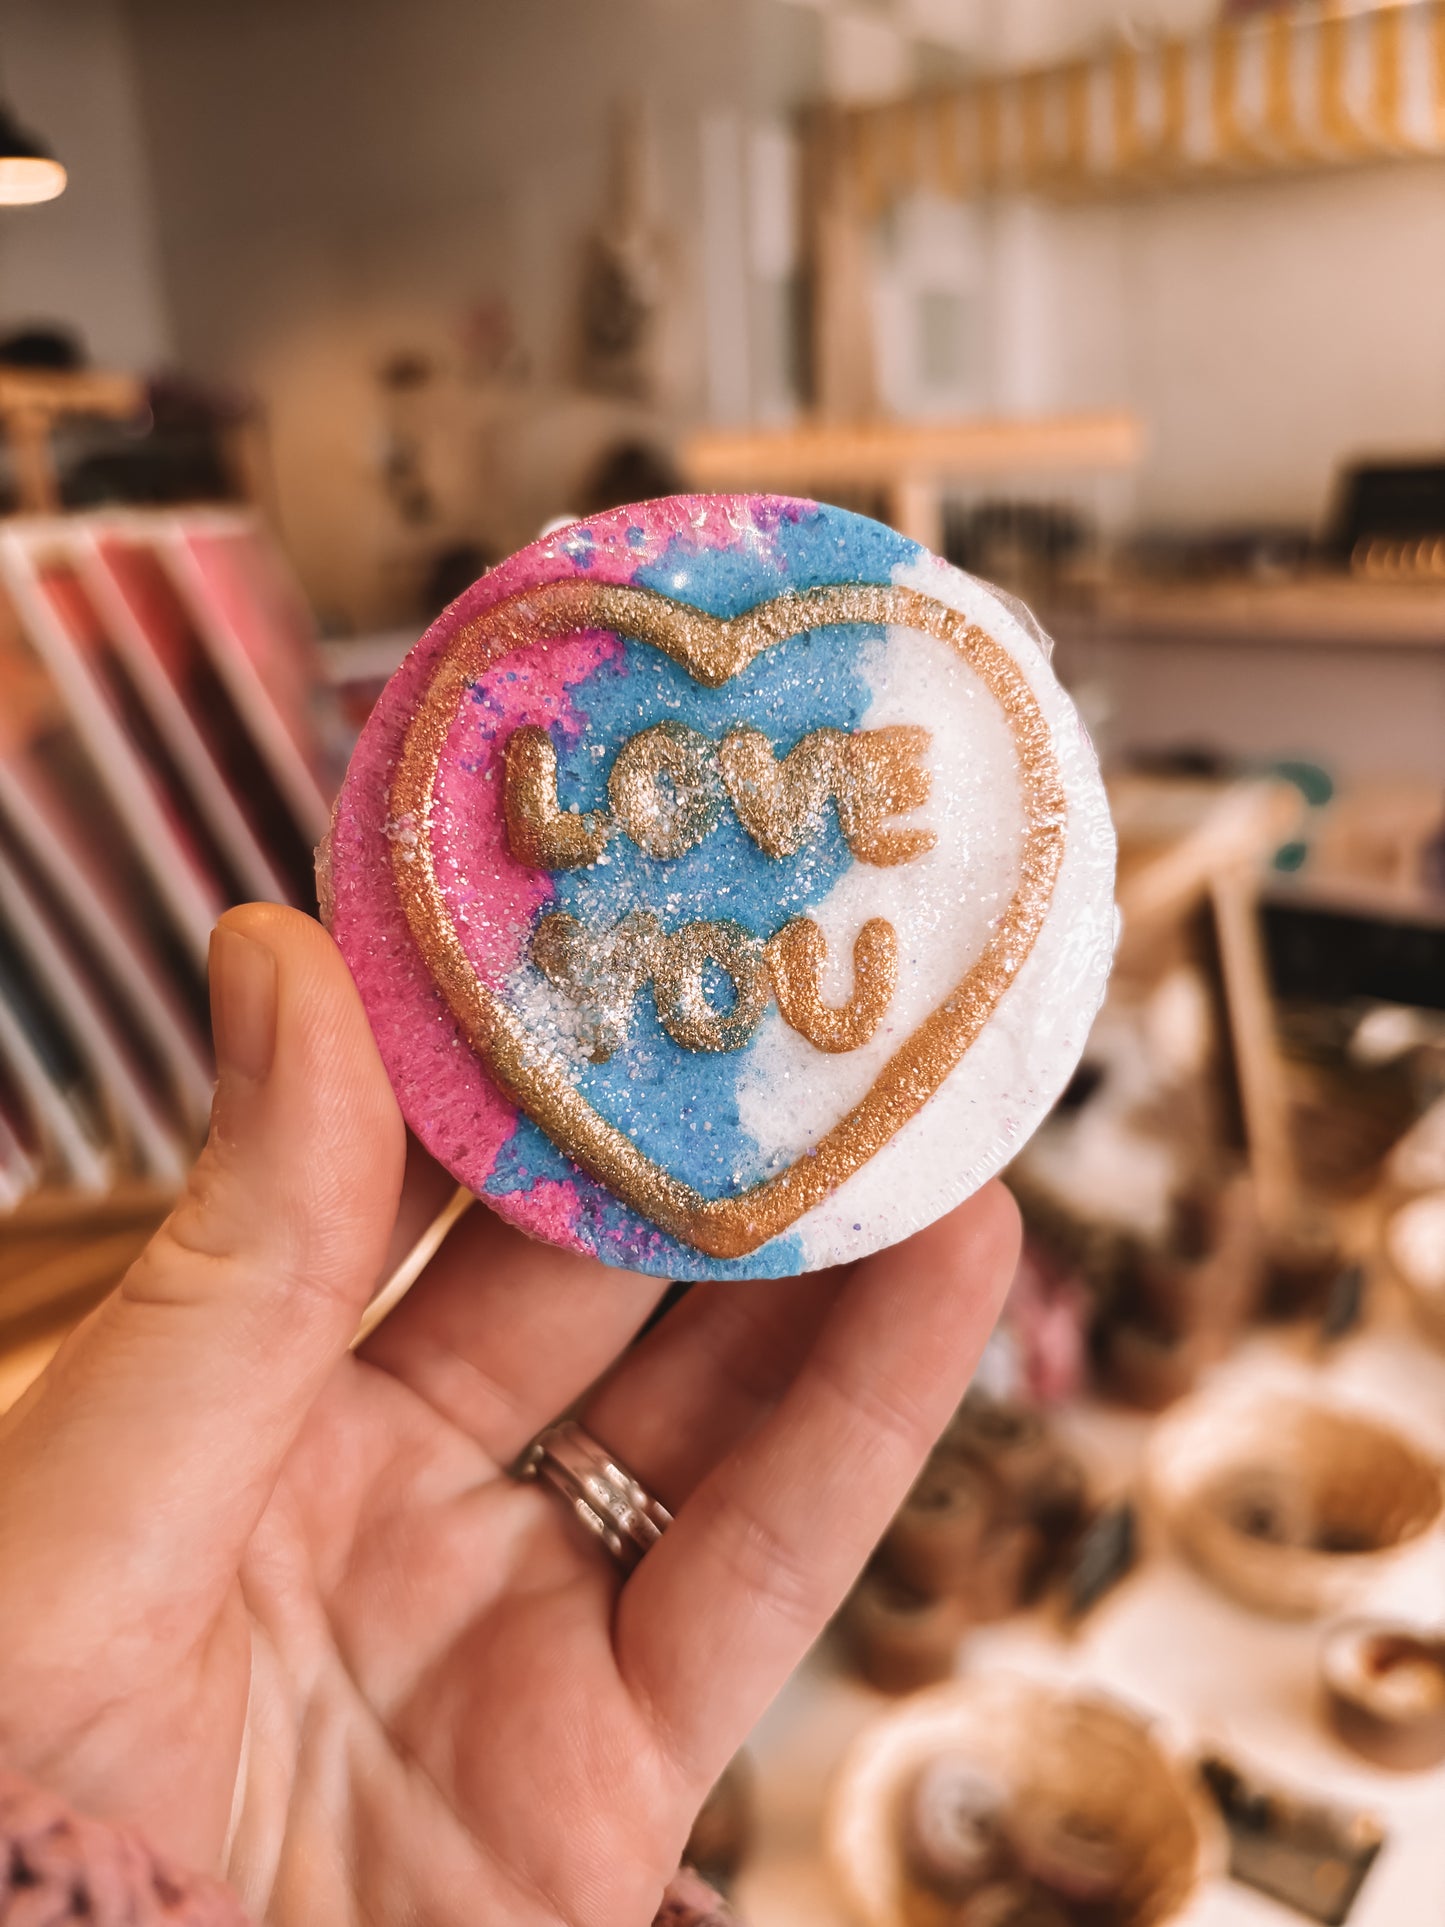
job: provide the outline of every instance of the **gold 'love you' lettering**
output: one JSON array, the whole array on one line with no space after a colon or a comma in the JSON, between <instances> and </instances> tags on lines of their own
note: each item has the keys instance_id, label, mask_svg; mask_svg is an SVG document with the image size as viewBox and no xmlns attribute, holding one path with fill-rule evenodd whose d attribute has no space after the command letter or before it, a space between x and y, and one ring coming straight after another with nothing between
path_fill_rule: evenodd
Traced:
<instances>
[{"instance_id":1,"label":"gold 'love you' lettering","mask_svg":"<svg viewBox=\"0 0 1445 1927\"><path fill-rule=\"evenodd\" d=\"M665 720L632 736L618 752L607 779L609 810L564 810L559 804L556 751L545 728L528 724L511 733L504 754L504 809L511 852L521 863L554 871L594 864L619 827L650 857L674 859L699 844L714 828L727 801L756 846L773 859L795 855L822 828L830 799L849 852L859 861L882 867L908 863L935 847L932 830L886 827L889 817L918 808L930 796L931 774L922 760L932 739L925 728L902 725L850 733L829 727L812 731L780 758L764 733L747 727L732 728L717 745L681 721Z\"/></svg>"},{"instance_id":2,"label":"gold 'love you' lettering","mask_svg":"<svg viewBox=\"0 0 1445 1927\"><path fill-rule=\"evenodd\" d=\"M693 1051L728 1052L745 1046L774 997L785 1022L821 1051L838 1054L859 1048L873 1037L890 1003L897 981L898 943L893 926L884 918L869 919L860 930L853 949L854 988L846 1004L830 1007L822 997L821 978L828 951L823 930L811 918L796 917L766 943L733 920L691 922L667 934L653 913L641 910L603 931L590 931L565 911L541 917L530 944L533 963L577 1008L579 1045L593 1062L606 1062L627 1038L636 998L650 981L659 1022L676 1044ZM711 999L706 974L710 964L730 981L731 1005L720 1010Z\"/></svg>"}]
</instances>

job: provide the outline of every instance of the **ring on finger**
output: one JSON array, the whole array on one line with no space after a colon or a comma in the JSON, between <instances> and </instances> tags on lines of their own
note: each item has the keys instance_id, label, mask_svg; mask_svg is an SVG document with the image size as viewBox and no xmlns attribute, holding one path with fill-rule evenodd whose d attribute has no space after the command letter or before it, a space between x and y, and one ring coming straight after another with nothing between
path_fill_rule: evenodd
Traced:
<instances>
[{"instance_id":1,"label":"ring on finger","mask_svg":"<svg viewBox=\"0 0 1445 1927\"><path fill-rule=\"evenodd\" d=\"M542 1479L561 1495L580 1522L603 1543L624 1571L631 1571L672 1522L672 1515L617 1459L579 1425L569 1420L543 1431L525 1454L518 1469L519 1477Z\"/></svg>"}]
</instances>

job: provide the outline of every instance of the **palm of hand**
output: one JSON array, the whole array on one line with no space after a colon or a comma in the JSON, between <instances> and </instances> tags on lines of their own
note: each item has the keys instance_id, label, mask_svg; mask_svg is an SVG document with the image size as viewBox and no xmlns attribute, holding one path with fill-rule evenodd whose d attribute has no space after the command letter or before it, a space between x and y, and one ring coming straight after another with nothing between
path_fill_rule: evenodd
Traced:
<instances>
[{"instance_id":1,"label":"palm of hand","mask_svg":"<svg viewBox=\"0 0 1445 1927\"><path fill-rule=\"evenodd\" d=\"M252 1910L275 1922L423 1920L516 1927L617 1927L649 1920L705 1792L842 1596L960 1394L1012 1269L1013 1213L994 1190L906 1245L844 1272L774 1284L700 1287L640 1343L628 1346L663 1287L534 1245L476 1209L358 1359L344 1348L388 1253L405 1249L446 1191L434 1166L403 1176L400 1121L344 968L321 931L289 912L237 914L277 958L276 1051L261 1075L223 1071L212 1135L186 1198L128 1279L0 1429L0 1756L100 1816L133 1820L177 1859L227 1872ZM583 1420L678 1516L627 1583L550 1492L507 1475L528 1437L584 1393Z\"/></svg>"},{"instance_id":2,"label":"palm of hand","mask_svg":"<svg viewBox=\"0 0 1445 1927\"><path fill-rule=\"evenodd\" d=\"M310 1421L240 1570L240 1591L250 1627L245 1653L227 1657L222 1691L233 1701L249 1692L242 1794L230 1856L232 1878L266 1899L275 1918L539 1922L650 1919L707 1784L675 1763L620 1673L610 1631L617 1586L606 1558L573 1529L553 1496L510 1479L483 1449L388 1376L359 1365L341 1372Z\"/></svg>"}]
</instances>

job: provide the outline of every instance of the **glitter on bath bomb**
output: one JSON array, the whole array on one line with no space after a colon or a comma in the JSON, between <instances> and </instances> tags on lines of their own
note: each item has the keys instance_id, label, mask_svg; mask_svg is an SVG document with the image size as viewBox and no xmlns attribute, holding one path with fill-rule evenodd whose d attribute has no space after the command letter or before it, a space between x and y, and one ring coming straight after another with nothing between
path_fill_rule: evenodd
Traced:
<instances>
[{"instance_id":1,"label":"glitter on bath bomb","mask_svg":"<svg viewBox=\"0 0 1445 1927\"><path fill-rule=\"evenodd\" d=\"M407 1122L436 1159L522 1231L607 1263L672 1279L785 1276L850 1260L920 1230L1011 1160L1069 1080L1100 1002L1112 952L1114 839L1094 755L1036 628L1017 605L877 523L812 501L678 496L552 532L481 579L435 621L388 685L356 747L321 861L329 924L354 974Z\"/></svg>"}]
</instances>

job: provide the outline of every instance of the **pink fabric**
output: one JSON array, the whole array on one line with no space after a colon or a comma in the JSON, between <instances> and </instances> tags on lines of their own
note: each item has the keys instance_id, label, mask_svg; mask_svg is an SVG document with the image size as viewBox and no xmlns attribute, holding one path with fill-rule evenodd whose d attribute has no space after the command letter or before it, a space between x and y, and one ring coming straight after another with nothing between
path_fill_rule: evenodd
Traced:
<instances>
[{"instance_id":1,"label":"pink fabric","mask_svg":"<svg viewBox=\"0 0 1445 1927\"><path fill-rule=\"evenodd\" d=\"M670 1884L661 1906L652 1927L736 1927L736 1917L716 1893L691 1869L683 1868Z\"/></svg>"},{"instance_id":2,"label":"pink fabric","mask_svg":"<svg viewBox=\"0 0 1445 1927\"><path fill-rule=\"evenodd\" d=\"M1063 1265L1035 1242L1026 1238L1000 1323L1018 1347L1025 1390L1030 1398L1044 1404L1056 1404L1078 1392L1087 1372L1087 1329L1093 1302L1079 1272Z\"/></svg>"},{"instance_id":3,"label":"pink fabric","mask_svg":"<svg viewBox=\"0 0 1445 1927\"><path fill-rule=\"evenodd\" d=\"M0 1927L60 1927L67 1922L84 1921L91 1927L253 1927L232 1891L208 1876L182 1872L156 1855L133 1829L106 1824L74 1814L63 1800L0 1768ZM736 1927L735 1917L715 1893L692 1871L684 1868L670 1884L653 1927Z\"/></svg>"},{"instance_id":4,"label":"pink fabric","mask_svg":"<svg viewBox=\"0 0 1445 1927\"><path fill-rule=\"evenodd\" d=\"M0 1769L0 1927L56 1927L62 1922L84 1920L96 1927L247 1927L247 1918L233 1894L218 1881L176 1869L153 1853L132 1829L111 1826L75 1815L60 1799Z\"/></svg>"}]
</instances>

